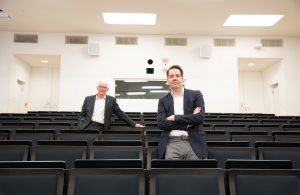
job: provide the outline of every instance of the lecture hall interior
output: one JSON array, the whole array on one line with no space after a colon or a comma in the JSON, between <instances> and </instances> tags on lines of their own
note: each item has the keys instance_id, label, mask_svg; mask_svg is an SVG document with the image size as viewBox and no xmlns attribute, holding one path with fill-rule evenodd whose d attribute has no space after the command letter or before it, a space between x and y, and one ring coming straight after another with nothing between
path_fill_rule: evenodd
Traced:
<instances>
[{"instance_id":1,"label":"lecture hall interior","mask_svg":"<svg viewBox=\"0 0 300 195\"><path fill-rule=\"evenodd\" d=\"M293 195L300 194L300 24L300 0L112 0L108 1L102 0L0 0L0 194L7 195L166 195ZM173 65L180 65L184 71L183 82L185 88L202 91L205 104L205 118L201 121L208 151L207 158L200 160L174 160L156 159L157 147L162 135L168 131L159 128L157 118L158 100L170 92L166 72ZM79 130L78 125L85 96L96 95L98 81L106 82L109 88L107 95L114 97L122 110L135 122L146 126L142 128L131 128L114 113L111 117L111 130Z\"/></svg>"}]
</instances>

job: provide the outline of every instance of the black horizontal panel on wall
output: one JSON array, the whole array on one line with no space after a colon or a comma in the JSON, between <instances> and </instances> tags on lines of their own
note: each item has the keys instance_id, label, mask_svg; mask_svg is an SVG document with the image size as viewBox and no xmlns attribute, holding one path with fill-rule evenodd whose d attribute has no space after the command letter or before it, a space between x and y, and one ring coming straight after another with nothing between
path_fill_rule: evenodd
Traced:
<instances>
[{"instance_id":1,"label":"black horizontal panel on wall","mask_svg":"<svg viewBox=\"0 0 300 195\"><path fill-rule=\"evenodd\" d=\"M130 80L130 82L125 80L116 80L115 83L115 95L117 99L158 99L163 96L167 94L169 91L169 87L166 83L166 81L147 81L149 80L142 81L138 80L134 81L135 80Z\"/></svg>"}]
</instances>

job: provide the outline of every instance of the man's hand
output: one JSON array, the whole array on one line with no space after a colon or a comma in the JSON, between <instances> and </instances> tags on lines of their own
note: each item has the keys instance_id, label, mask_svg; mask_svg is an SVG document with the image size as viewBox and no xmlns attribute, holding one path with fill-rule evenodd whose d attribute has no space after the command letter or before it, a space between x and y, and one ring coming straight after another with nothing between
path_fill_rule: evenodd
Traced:
<instances>
[{"instance_id":1,"label":"man's hand","mask_svg":"<svg viewBox=\"0 0 300 195\"><path fill-rule=\"evenodd\" d=\"M193 114L197 114L201 112L201 107L196 107L193 112Z\"/></svg>"},{"instance_id":2,"label":"man's hand","mask_svg":"<svg viewBox=\"0 0 300 195\"><path fill-rule=\"evenodd\" d=\"M175 119L175 115L170 115L170 116L166 118L166 119L170 121L174 121Z\"/></svg>"},{"instance_id":3,"label":"man's hand","mask_svg":"<svg viewBox=\"0 0 300 195\"><path fill-rule=\"evenodd\" d=\"M137 123L135 126L135 128L144 128L145 126Z\"/></svg>"},{"instance_id":4,"label":"man's hand","mask_svg":"<svg viewBox=\"0 0 300 195\"><path fill-rule=\"evenodd\" d=\"M193 112L193 114L197 114L201 112L201 107L196 107ZM193 126L194 125L187 125L187 128L189 128Z\"/></svg>"}]
</instances>

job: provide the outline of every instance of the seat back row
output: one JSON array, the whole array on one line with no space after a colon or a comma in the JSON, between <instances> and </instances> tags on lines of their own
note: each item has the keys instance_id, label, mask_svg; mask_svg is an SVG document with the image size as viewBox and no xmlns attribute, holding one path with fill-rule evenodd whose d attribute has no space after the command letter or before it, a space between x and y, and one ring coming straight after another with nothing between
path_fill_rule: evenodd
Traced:
<instances>
[{"instance_id":1,"label":"seat back row","mask_svg":"<svg viewBox=\"0 0 300 195\"><path fill-rule=\"evenodd\" d=\"M21 195L25 194L36 195L44 194L49 195L81 195L92 194L115 195L166 195L170 194L175 195L194 195L198 194L221 195L231 194L238 195L294 195L300 193L300 170L287 168L265 168L262 162L254 162L256 168L231 168L226 170L217 168L208 168L204 167L192 168L187 167L183 168L165 167L158 168L153 168L148 171L140 168L141 162L125 162L125 166L119 166L111 168L101 166L108 163L99 161L93 162L80 160L75 162L75 168L66 171L61 165L61 162L42 162L18 163L10 162L0 163L0 190L2 194L9 195ZM279 163L280 167L286 163ZM127 168L134 163L135 166ZM242 164L240 162L232 164ZM200 160L198 163L203 164ZM216 164L212 160L211 163ZM162 164L167 165L163 161Z\"/></svg>"},{"instance_id":2,"label":"seat back row","mask_svg":"<svg viewBox=\"0 0 300 195\"><path fill-rule=\"evenodd\" d=\"M145 148L137 141L122 142L100 141L95 142L90 146L88 146L87 141L39 141L37 145L31 146L31 141L0 141L0 161L23 161L30 160L34 161L57 160L61 160L66 162L68 168L74 167L74 161L77 159L139 159L143 160L145 168L150 168L151 161L156 158L156 146L149 146ZM219 142L213 144L208 142L208 159L216 159L218 163L218 167L223 168L225 167L225 161L228 159L246 159L277 160L292 160L294 168L300 168L300 143L288 143L285 145L282 143L278 143L272 146L268 141L263 145L258 145L258 148L251 147L245 142L228 142L227 146L223 142L221 146ZM132 144L126 146L128 143Z\"/></svg>"}]
</instances>

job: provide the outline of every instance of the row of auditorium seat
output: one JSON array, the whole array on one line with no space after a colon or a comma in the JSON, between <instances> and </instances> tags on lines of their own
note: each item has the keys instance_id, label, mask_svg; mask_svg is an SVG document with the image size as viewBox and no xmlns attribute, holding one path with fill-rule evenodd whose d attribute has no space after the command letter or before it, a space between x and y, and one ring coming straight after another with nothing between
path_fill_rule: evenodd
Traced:
<instances>
[{"instance_id":1,"label":"row of auditorium seat","mask_svg":"<svg viewBox=\"0 0 300 195\"><path fill-rule=\"evenodd\" d=\"M206 113L206 118L203 125L206 130L228 130L263 131L268 130L266 131L296 130L300 130L300 116L276 116L272 114L246 113L242 114L238 113ZM0 114L0 129L76 129L79 116L79 112L53 112L41 111L39 112L28 112L27 114L11 113L4 113ZM150 129L157 128L156 112L150 113L128 112L127 113L130 117L137 122L142 123L146 125L145 129ZM126 125L114 115L112 118L112 126L118 128Z\"/></svg>"},{"instance_id":2,"label":"row of auditorium seat","mask_svg":"<svg viewBox=\"0 0 300 195\"><path fill-rule=\"evenodd\" d=\"M31 140L35 142L39 140L88 140L90 144L90 142L98 140L143 140L142 132L141 130L127 131L104 131L100 134L98 130L57 130L51 129L53 130L0 130L0 139L5 140Z\"/></svg>"},{"instance_id":3,"label":"row of auditorium seat","mask_svg":"<svg viewBox=\"0 0 300 195\"><path fill-rule=\"evenodd\" d=\"M54 119L46 118L48 119L42 118L44 119L38 118L22 119L8 118L0 119L0 129L52 129L50 128L59 129L77 129L78 119L76 118L66 118ZM243 130L247 131L266 130L264 129L271 130L300 130L300 120L284 122L282 123L271 122L265 123L256 122L258 123L252 123L248 121L244 121L239 123L234 123L214 120L214 121L205 120L203 125L204 129L211 130ZM145 129L150 129L157 128L157 123L156 119L152 121L146 121L136 120L132 119L135 121L143 124L146 126ZM112 121L112 126L120 127L121 126L128 126L122 121Z\"/></svg>"},{"instance_id":4,"label":"row of auditorium seat","mask_svg":"<svg viewBox=\"0 0 300 195\"><path fill-rule=\"evenodd\" d=\"M246 113L245 113L206 113L206 119L205 121L206 125L219 124L300 124L300 116L276 116L273 114ZM11 113L4 113L0 114L0 122L18 121L19 122L33 121L48 122L53 122L74 121L78 120L79 116L79 112L53 112L41 111L39 112L28 112L27 114ZM131 118L138 122L147 124L151 124L156 123L156 117L157 113L154 112L150 113L130 112L126 112ZM114 114L112 119L112 121L116 123L122 123Z\"/></svg>"},{"instance_id":5,"label":"row of auditorium seat","mask_svg":"<svg viewBox=\"0 0 300 195\"><path fill-rule=\"evenodd\" d=\"M213 141L207 142L208 148L208 159L217 159L218 167L223 168L225 167L225 161L228 159L246 159L277 160L290 160L294 163L294 168L300 168L300 142L264 142L256 141L254 146L250 146L248 142L244 141L236 142L232 142ZM149 144L146 148L147 160L147 166L149 166L152 159L154 159L156 155L156 148L157 142Z\"/></svg>"},{"instance_id":6,"label":"row of auditorium seat","mask_svg":"<svg viewBox=\"0 0 300 195\"><path fill-rule=\"evenodd\" d=\"M143 161L145 168L150 168L151 161L156 158L156 145L148 145L147 147L143 147L141 141L95 141L89 146L87 141L73 141L67 140L45 141L39 141L34 146L30 140L2 140L0 143L0 161L22 161L31 160L35 161L50 160L62 160L66 162L68 168L74 167L74 161L77 159L139 159ZM293 162L294 168L300 168L300 143L298 142L293 143L273 142L256 142L255 147L251 147L248 142L207 142L208 146L208 159L216 159L220 168L224 168L226 159L243 159L286 160L290 160Z\"/></svg>"},{"instance_id":7,"label":"row of auditorium seat","mask_svg":"<svg viewBox=\"0 0 300 195\"><path fill-rule=\"evenodd\" d=\"M113 129L106 133L100 134L96 131L83 132L93 138L85 137L80 134L80 138L89 141L75 141L65 140L61 136L65 131L71 134L73 127L63 130L57 126L51 130L43 129L44 133L48 131L55 135L52 139L63 139L63 140L41 140L36 137L39 130L24 130L24 134L32 132L30 141L22 140L18 141L16 135L22 135L21 131L15 128L0 131L0 138L7 130L7 138L16 140L0 140L0 146L0 159L20 154L21 152L9 153L20 146L15 144L23 142L22 147L26 148L26 157L17 162L11 161L7 162L0 160L0 194L11 195L36 194L60 194L69 195L73 194L134 195L194 195L202 194L225 195L291 195L300 194L300 146L298 129L286 130L280 123L280 130L266 130L260 129L258 135L271 137L276 140L282 132L293 138L289 143L277 142L259 142L257 136L251 141L207 141L209 151L208 160L194 161L175 161L159 160L155 159L157 141L161 133L156 127L156 113L149 113L149 115L145 114L141 120L146 121L147 128L141 130L133 131L123 127L121 121L115 119ZM232 129L217 129L219 124L212 124L213 130L206 130L208 140L216 140L224 136L230 136L231 140L235 139L239 133L243 135L257 133L257 131ZM15 168L13 164L24 163L50 163L48 162L39 162L49 160L64 160L53 167L42 165L21 165L22 168ZM259 118L267 117L271 120L274 115L266 115L252 114ZM38 112L36 116L41 114L58 115L62 113L56 112L42 113ZM244 166L246 162L257 163L254 167ZM133 113L132 117L139 117L139 113ZM117 161L122 162L122 167L119 167ZM230 114L234 119L239 115ZM79 138L70 136L71 140ZM75 115L79 113L63 113ZM206 115L214 117L213 113ZM219 115L225 117L228 113ZM244 159L238 161L229 159ZM295 116L292 120L298 120ZM100 137L106 136L106 140ZM186 167L180 166L185 163ZM2 163L6 164L3 168Z\"/></svg>"},{"instance_id":8,"label":"row of auditorium seat","mask_svg":"<svg viewBox=\"0 0 300 195\"><path fill-rule=\"evenodd\" d=\"M258 141L300 141L300 130L288 131L240 131L213 130L205 130L206 138L207 141L231 141L229 140L236 141L251 141L249 140ZM163 131L161 130L145 130L144 132L145 140L159 140L160 136Z\"/></svg>"},{"instance_id":9,"label":"row of auditorium seat","mask_svg":"<svg viewBox=\"0 0 300 195\"><path fill-rule=\"evenodd\" d=\"M257 141L280 142L300 142L300 130L298 131L243 131L213 130L205 130L206 136L206 141L245 141L249 142L250 146L254 147L255 142ZM144 133L144 138L145 144L143 145L148 145L148 141L152 141L156 142L160 140L160 138L162 131L160 130L145 130Z\"/></svg>"},{"instance_id":10,"label":"row of auditorium seat","mask_svg":"<svg viewBox=\"0 0 300 195\"><path fill-rule=\"evenodd\" d=\"M284 123L289 124L289 123L294 124L300 123L300 118L297 117L289 119L285 119L277 118L279 119L273 118L274 119L262 118L264 119L258 118L249 118L245 119L241 118L224 118L218 119L220 118L213 119L209 117L205 117L205 123L210 124L286 124ZM154 122L158 119L156 117L153 117L149 118L144 118L144 121L145 123L150 122Z\"/></svg>"},{"instance_id":11,"label":"row of auditorium seat","mask_svg":"<svg viewBox=\"0 0 300 195\"><path fill-rule=\"evenodd\" d=\"M300 119L300 116L276 116L273 114L248 113L247 113L207 113L205 114L207 119L256 119L283 120L296 120ZM32 112L28 111L30 112L24 114L20 113L0 113L0 118L11 117L32 117L30 118L37 117L51 117L51 118L55 117L59 118L64 117L78 117L80 114L80 112L75 112L53 111L47 111L43 112L43 111ZM130 117L143 119L147 120L147 119L151 120L156 117L157 113L155 112L126 112Z\"/></svg>"},{"instance_id":12,"label":"row of auditorium seat","mask_svg":"<svg viewBox=\"0 0 300 195\"><path fill-rule=\"evenodd\" d=\"M216 124L212 125L204 124L204 130L215 130L238 131L266 131L270 133L273 131L300 131L300 124L285 124L281 125L275 124L251 124L247 125L235 124L236 125L228 124ZM71 122L25 122L27 123L21 122L5 122L1 123L0 121L0 130L5 129L17 130L28 129L49 129L62 130L60 129L78 130L77 123ZM120 124L113 123L110 130L133 130L135 129L130 127L125 124L119 123ZM144 130L158 130L157 122L152 124L145 124Z\"/></svg>"},{"instance_id":13,"label":"row of auditorium seat","mask_svg":"<svg viewBox=\"0 0 300 195\"><path fill-rule=\"evenodd\" d=\"M218 130L237 131L269 131L267 132L276 131L300 131L300 124L210 124L204 123L203 126L204 130ZM157 123L153 123L145 123L145 130L151 130L158 129ZM119 125L113 124L113 129L117 129L122 125Z\"/></svg>"},{"instance_id":14,"label":"row of auditorium seat","mask_svg":"<svg viewBox=\"0 0 300 195\"><path fill-rule=\"evenodd\" d=\"M287 161L240 161L230 160L226 162L227 169L217 169L215 160L187 161L153 161L153 167L146 171L142 168L142 162L137 160L130 161L126 160L108 160L79 160L75 162L75 167L71 169L65 169L64 164L58 161L46 162L0 162L0 190L1 194L10 195L21 195L25 194L36 195L92 195L96 194L107 195L183 195L199 195L199 194L212 195L295 195L300 193L300 169L291 169L291 164Z\"/></svg>"},{"instance_id":15,"label":"row of auditorium seat","mask_svg":"<svg viewBox=\"0 0 300 195\"><path fill-rule=\"evenodd\" d=\"M143 131L139 129L136 130L104 131L100 133L96 130L57 130L51 129L53 130L0 130L0 140L32 140L34 144L39 140L88 140L89 143L99 140L138 140L143 141L143 146L147 144L147 142L152 141L159 141L161 134L164 131L158 130L147 130ZM269 132L257 131L253 132L241 131L232 131L230 132L222 130L213 131L209 130L206 130L206 141L249 141L250 146L254 146L254 141L296 142L300 142L300 131L273 131L270 135Z\"/></svg>"},{"instance_id":16,"label":"row of auditorium seat","mask_svg":"<svg viewBox=\"0 0 300 195\"><path fill-rule=\"evenodd\" d=\"M261 117L265 118L267 117L272 118L276 117L285 118L291 118L300 117L298 116L275 116L274 114L256 113L218 113L206 112L206 116L210 116L224 117L230 117L234 118L241 117ZM78 115L81 113L77 111L28 111L28 113L26 114L33 115L38 115L36 116L43 115ZM156 116L156 112L125 112L130 116L136 116L151 117ZM16 114L10 113L2 113L5 114L9 114L14 115ZM21 115L23 114L18 114Z\"/></svg>"}]
</instances>

